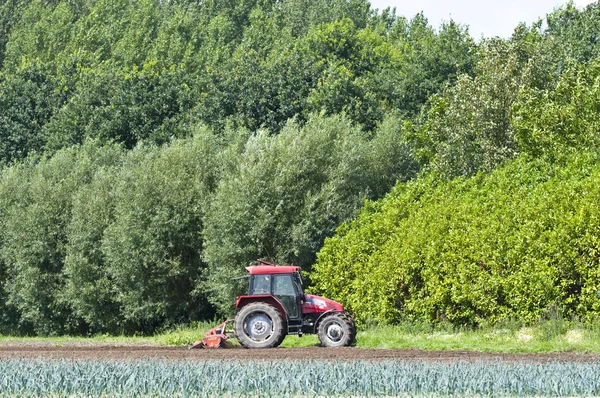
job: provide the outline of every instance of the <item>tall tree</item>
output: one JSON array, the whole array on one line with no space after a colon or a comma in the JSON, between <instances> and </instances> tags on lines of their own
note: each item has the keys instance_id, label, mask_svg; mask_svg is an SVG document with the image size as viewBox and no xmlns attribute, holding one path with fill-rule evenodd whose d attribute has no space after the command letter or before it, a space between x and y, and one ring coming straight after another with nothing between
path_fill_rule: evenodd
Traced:
<instances>
[{"instance_id":1,"label":"tall tree","mask_svg":"<svg viewBox=\"0 0 600 398\"><path fill-rule=\"evenodd\" d=\"M205 265L201 262L203 221L210 193L213 189L217 171L216 162L218 158L216 141L211 131L203 128L191 139L175 141L171 145L160 148L137 148L129 154L126 162L118 174L118 179L114 189L114 219L106 228L102 237L100 250L104 256L97 265L112 284L113 300L119 304L121 321L127 332L140 331L153 332L157 327L210 318L213 313L206 303L206 297L192 294L199 272ZM91 297L96 313L101 310ZM78 267L86 267L85 263L73 264Z\"/></svg>"},{"instance_id":2,"label":"tall tree","mask_svg":"<svg viewBox=\"0 0 600 398\"><path fill-rule=\"evenodd\" d=\"M90 182L95 171L99 168L117 161L121 153L116 147L98 147L96 143L90 142L82 148L74 147L60 151L53 158L32 159L17 167L20 188L9 195L15 195L2 215L5 228L1 233L2 246L0 255L6 267L7 279L4 286L9 296L7 302L19 310L21 323L31 324L36 334L44 335L85 332L86 326L82 319L72 313L69 302L64 299L63 294L65 283L63 269L67 239L67 227L71 219L72 196L83 186Z\"/></svg>"}]
</instances>

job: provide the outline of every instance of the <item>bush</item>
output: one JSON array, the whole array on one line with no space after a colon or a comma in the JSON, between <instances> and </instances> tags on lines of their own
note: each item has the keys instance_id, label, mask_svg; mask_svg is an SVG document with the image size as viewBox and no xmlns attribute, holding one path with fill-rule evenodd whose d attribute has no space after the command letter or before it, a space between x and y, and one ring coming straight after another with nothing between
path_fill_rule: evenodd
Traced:
<instances>
[{"instance_id":1,"label":"bush","mask_svg":"<svg viewBox=\"0 0 600 398\"><path fill-rule=\"evenodd\" d=\"M341 225L336 236L326 241L311 275L315 291L342 302L350 308L361 322L372 320L390 322L415 319L477 325L483 319L491 323L516 317L527 322L537 321L550 306L564 308L564 316L591 317L600 309L599 249L600 213L597 204L600 197L600 157L595 154L584 154L554 162L523 157L490 174L443 182L431 175L406 184L399 183L385 199L367 205L355 221Z\"/></svg>"},{"instance_id":2,"label":"bush","mask_svg":"<svg viewBox=\"0 0 600 398\"><path fill-rule=\"evenodd\" d=\"M567 62L566 71L562 74L554 88L547 90L529 88L522 91L519 96L519 100L515 106L514 128L521 152L537 156L570 151L590 150L598 147L600 143L600 120L597 115L600 108L600 59L596 59L588 65L584 66L578 64L571 60Z\"/></svg>"},{"instance_id":3,"label":"bush","mask_svg":"<svg viewBox=\"0 0 600 398\"><path fill-rule=\"evenodd\" d=\"M134 325L134 330L152 332L156 327L166 324L177 324L194 320L211 318L213 314L202 297L191 296L198 274L205 265L201 262L203 217L205 213L209 195L215 184L216 144L211 132L205 130L196 134L195 139L181 140L162 148L140 148L130 153L126 163L119 173L115 189L114 220L105 231L102 242L102 250L116 300L120 304L122 320Z\"/></svg>"}]
</instances>

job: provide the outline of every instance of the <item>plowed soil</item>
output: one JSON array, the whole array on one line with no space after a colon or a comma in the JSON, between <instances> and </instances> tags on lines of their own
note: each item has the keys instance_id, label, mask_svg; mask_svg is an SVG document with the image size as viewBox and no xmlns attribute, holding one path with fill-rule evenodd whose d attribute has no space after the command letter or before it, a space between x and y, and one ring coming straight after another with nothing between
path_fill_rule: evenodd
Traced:
<instances>
[{"instance_id":1,"label":"plowed soil","mask_svg":"<svg viewBox=\"0 0 600 398\"><path fill-rule=\"evenodd\" d=\"M60 345L50 343L12 342L0 344L0 360L5 359L33 358L79 360L141 360L145 359L175 361L200 361L215 360L260 361L290 360L295 361L314 360L337 361L424 361L447 362L465 361L470 362L478 361L491 362L501 361L512 362L547 362L551 361L570 362L600 362L600 355L571 353L523 354L504 354L469 351L426 351L415 349L379 349L304 347L300 348L284 348L249 350L238 347L225 349L198 349L190 350L186 347L162 347L146 345L130 345L87 343L67 343Z\"/></svg>"}]
</instances>

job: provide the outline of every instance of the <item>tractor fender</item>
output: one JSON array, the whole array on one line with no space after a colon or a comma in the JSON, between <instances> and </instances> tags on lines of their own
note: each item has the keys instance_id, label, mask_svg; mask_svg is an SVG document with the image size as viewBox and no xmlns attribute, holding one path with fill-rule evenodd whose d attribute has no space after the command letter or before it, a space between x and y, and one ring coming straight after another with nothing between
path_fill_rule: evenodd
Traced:
<instances>
[{"instance_id":1,"label":"tractor fender","mask_svg":"<svg viewBox=\"0 0 600 398\"><path fill-rule=\"evenodd\" d=\"M316 321L314 322L313 331L313 332L311 333L316 334L318 329L319 324L324 317L332 313L338 312L340 311L328 310L320 314Z\"/></svg>"},{"instance_id":2,"label":"tractor fender","mask_svg":"<svg viewBox=\"0 0 600 398\"><path fill-rule=\"evenodd\" d=\"M273 306L278 309L286 322L287 324L288 314L283 305L277 298L272 295L253 295L251 296L240 296L236 298L236 306L239 310L245 306L251 303L256 302L265 302Z\"/></svg>"}]
</instances>

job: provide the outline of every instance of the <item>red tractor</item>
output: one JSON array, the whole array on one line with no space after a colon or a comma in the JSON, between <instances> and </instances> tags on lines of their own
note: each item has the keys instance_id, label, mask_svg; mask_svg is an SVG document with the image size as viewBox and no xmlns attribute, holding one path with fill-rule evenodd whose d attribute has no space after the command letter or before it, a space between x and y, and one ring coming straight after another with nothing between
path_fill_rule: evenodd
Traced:
<instances>
[{"instance_id":1,"label":"red tractor","mask_svg":"<svg viewBox=\"0 0 600 398\"><path fill-rule=\"evenodd\" d=\"M329 299L304 293L298 266L278 266L259 260L260 265L247 267L249 282L248 295L237 297L236 304L238 311L233 322L233 335L244 348L270 348L279 346L287 335L317 334L322 345L326 347L339 347L353 345L356 335L356 328L353 318L345 312L341 304ZM202 341L197 341L193 347L221 347L229 337L227 326L232 321L227 321L206 333Z\"/></svg>"}]
</instances>

